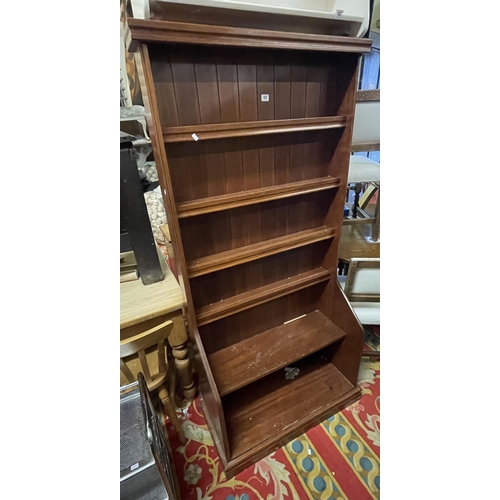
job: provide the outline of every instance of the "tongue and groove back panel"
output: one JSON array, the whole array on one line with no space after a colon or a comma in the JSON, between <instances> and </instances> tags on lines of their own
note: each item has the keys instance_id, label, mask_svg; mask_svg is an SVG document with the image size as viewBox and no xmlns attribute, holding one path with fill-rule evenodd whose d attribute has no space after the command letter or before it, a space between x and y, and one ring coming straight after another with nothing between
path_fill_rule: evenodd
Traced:
<instances>
[{"instance_id":1,"label":"tongue and groove back panel","mask_svg":"<svg viewBox=\"0 0 500 500\"><path fill-rule=\"evenodd\" d=\"M356 90L359 54L370 50L369 40L217 27L158 21L129 20L131 40L139 44L151 136L180 274L186 288L188 324L195 346L204 409L228 478L243 469L320 420L360 398L356 378L361 356L362 330L336 281L338 239L341 231ZM285 379L284 366L304 367L295 379ZM318 386L324 391L311 399Z\"/></svg>"},{"instance_id":2,"label":"tongue and groove back panel","mask_svg":"<svg viewBox=\"0 0 500 500\"><path fill-rule=\"evenodd\" d=\"M166 53L163 46L149 47L161 122L164 127L297 118L329 116L336 116L348 83L348 70L343 63L346 59L343 54L324 53L311 55L308 51L284 52L280 50L265 50L222 47L178 46ZM260 94L269 94L269 101L261 101Z\"/></svg>"}]
</instances>

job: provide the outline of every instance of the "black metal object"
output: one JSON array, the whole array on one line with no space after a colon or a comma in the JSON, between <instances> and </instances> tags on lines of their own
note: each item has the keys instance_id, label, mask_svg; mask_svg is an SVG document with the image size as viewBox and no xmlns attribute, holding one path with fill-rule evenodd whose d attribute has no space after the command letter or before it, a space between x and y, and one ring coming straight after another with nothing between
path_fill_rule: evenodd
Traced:
<instances>
[{"instance_id":1,"label":"black metal object","mask_svg":"<svg viewBox=\"0 0 500 500\"><path fill-rule=\"evenodd\" d=\"M130 139L120 137L120 206L121 210L120 225L120 252L134 251L138 271L144 286L161 281L164 277L152 231L140 178L136 163L132 144Z\"/></svg>"},{"instance_id":2,"label":"black metal object","mask_svg":"<svg viewBox=\"0 0 500 500\"><path fill-rule=\"evenodd\" d=\"M170 446L155 410L142 373L139 373L137 382L120 388L120 500L180 500L176 494L176 479L174 475Z\"/></svg>"},{"instance_id":3,"label":"black metal object","mask_svg":"<svg viewBox=\"0 0 500 500\"><path fill-rule=\"evenodd\" d=\"M150 443L151 449L164 485L169 493L170 498L175 499L174 487L175 479L173 475L173 471L170 467L171 462L168 450L170 449L163 428L160 423L157 416L151 400L149 394L144 376L141 371L138 375L139 388L141 395L141 400L143 404L144 417L151 432L148 438ZM162 408L159 413L163 414Z\"/></svg>"}]
</instances>

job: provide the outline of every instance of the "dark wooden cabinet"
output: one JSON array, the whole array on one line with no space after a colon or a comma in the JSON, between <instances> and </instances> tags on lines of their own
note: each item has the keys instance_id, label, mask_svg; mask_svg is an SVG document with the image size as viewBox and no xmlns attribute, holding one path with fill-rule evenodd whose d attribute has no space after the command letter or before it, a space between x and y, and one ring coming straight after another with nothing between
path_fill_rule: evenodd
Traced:
<instances>
[{"instance_id":1,"label":"dark wooden cabinet","mask_svg":"<svg viewBox=\"0 0 500 500\"><path fill-rule=\"evenodd\" d=\"M342 223L360 54L370 50L371 40L240 28L130 19L128 35L131 49L137 51L150 132L180 276L186 291L189 329L195 344L203 406L227 476L232 476L320 421L358 399L357 378L363 342L362 329L336 281L337 253ZM290 366L299 370L295 378L286 378Z\"/></svg>"}]
</instances>

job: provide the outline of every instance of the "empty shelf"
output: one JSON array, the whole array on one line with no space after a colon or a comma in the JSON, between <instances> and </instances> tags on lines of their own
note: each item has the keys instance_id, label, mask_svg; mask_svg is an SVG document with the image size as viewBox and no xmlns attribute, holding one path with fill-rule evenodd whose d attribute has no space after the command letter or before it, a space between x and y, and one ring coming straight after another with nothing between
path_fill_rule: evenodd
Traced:
<instances>
[{"instance_id":1,"label":"empty shelf","mask_svg":"<svg viewBox=\"0 0 500 500\"><path fill-rule=\"evenodd\" d=\"M299 368L299 374L294 380L286 380L284 371L276 372L262 380L223 398L223 403L231 450L231 460L237 462L246 460L244 456L263 450L268 444L301 429L319 418L323 419L330 412L334 412L355 399L359 392L321 353L317 353L293 365Z\"/></svg>"},{"instance_id":2,"label":"empty shelf","mask_svg":"<svg viewBox=\"0 0 500 500\"><path fill-rule=\"evenodd\" d=\"M330 320L319 311L314 311L298 319L271 329L218 351L208 356L209 361L220 395L224 396L261 378L345 337L345 333Z\"/></svg>"},{"instance_id":3,"label":"empty shelf","mask_svg":"<svg viewBox=\"0 0 500 500\"><path fill-rule=\"evenodd\" d=\"M260 135L313 130L319 130L345 127L347 122L347 116L330 116L326 117L302 118L252 121L228 123L165 127L162 130L165 143L191 141Z\"/></svg>"},{"instance_id":4,"label":"empty shelf","mask_svg":"<svg viewBox=\"0 0 500 500\"><path fill-rule=\"evenodd\" d=\"M230 315L297 291L304 288L330 279L331 272L320 267L307 272L302 273L250 291L242 293L200 308L196 312L197 324L200 326L223 318Z\"/></svg>"},{"instance_id":5,"label":"empty shelf","mask_svg":"<svg viewBox=\"0 0 500 500\"><path fill-rule=\"evenodd\" d=\"M213 272L278 253L284 252L288 250L334 237L336 229L325 226L320 227L291 234L238 248L200 258L187 263L188 274L190 278Z\"/></svg>"},{"instance_id":6,"label":"empty shelf","mask_svg":"<svg viewBox=\"0 0 500 500\"><path fill-rule=\"evenodd\" d=\"M281 185L261 188L189 201L177 204L178 218L182 218L195 216L218 211L226 210L248 205L291 197L336 188L340 185L340 178L328 176L320 178L289 183Z\"/></svg>"}]
</instances>

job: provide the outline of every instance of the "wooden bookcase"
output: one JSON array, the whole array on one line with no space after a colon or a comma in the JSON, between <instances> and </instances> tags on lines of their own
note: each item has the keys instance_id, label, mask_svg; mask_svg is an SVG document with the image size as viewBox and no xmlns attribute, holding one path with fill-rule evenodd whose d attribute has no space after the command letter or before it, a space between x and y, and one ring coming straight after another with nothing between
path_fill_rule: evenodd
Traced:
<instances>
[{"instance_id":1,"label":"wooden bookcase","mask_svg":"<svg viewBox=\"0 0 500 500\"><path fill-rule=\"evenodd\" d=\"M129 49L136 51L151 136L180 278L187 294L187 318L196 353L203 407L228 478L361 397L357 381L363 341L362 330L336 280L338 240L341 232L360 54L370 51L371 40L174 22L128 19ZM291 380L285 378L285 367L299 367L299 375Z\"/></svg>"}]
</instances>

